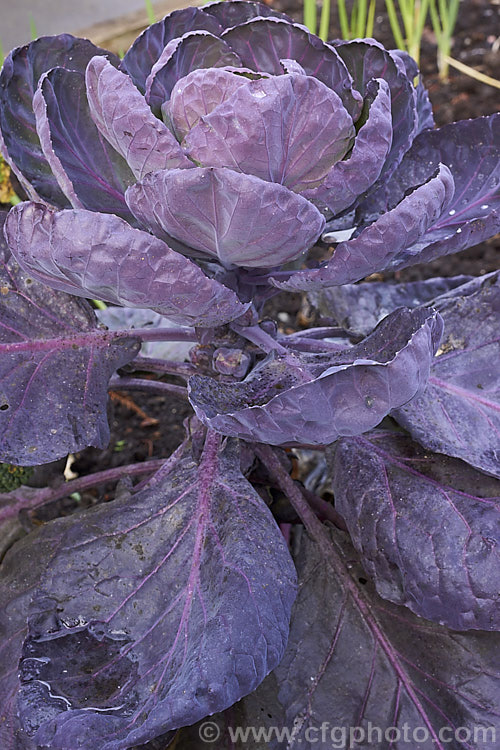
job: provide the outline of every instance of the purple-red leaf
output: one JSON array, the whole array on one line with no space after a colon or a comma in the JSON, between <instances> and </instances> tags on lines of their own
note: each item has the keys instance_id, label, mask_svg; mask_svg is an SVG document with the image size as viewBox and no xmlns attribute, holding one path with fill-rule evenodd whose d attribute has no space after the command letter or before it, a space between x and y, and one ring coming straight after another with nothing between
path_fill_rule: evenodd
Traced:
<instances>
[{"instance_id":1,"label":"purple-red leaf","mask_svg":"<svg viewBox=\"0 0 500 750\"><path fill-rule=\"evenodd\" d=\"M161 240L131 226L117 216L86 211L82 209L55 212L39 204L23 202L12 210L6 223L6 234L11 250L19 261L35 278L56 289L80 296L100 299L125 306L150 308L180 324L207 327L221 325L240 316L248 306L239 301L235 293L214 279L208 278L195 263L171 249Z\"/></svg>"},{"instance_id":2,"label":"purple-red leaf","mask_svg":"<svg viewBox=\"0 0 500 750\"><path fill-rule=\"evenodd\" d=\"M421 396L394 413L394 417L416 440L429 449L460 458L487 473L500 478L500 272L471 282L434 301L433 305L442 315L444 323L443 341L432 367L427 389Z\"/></svg>"},{"instance_id":3,"label":"purple-red leaf","mask_svg":"<svg viewBox=\"0 0 500 750\"><path fill-rule=\"evenodd\" d=\"M112 148L99 131L91 118L86 94L85 76L81 73L58 67L53 69L42 76L33 100L37 129L44 154L58 182L73 207L115 214L129 220L134 220L124 200L124 192L134 181L134 176L123 157Z\"/></svg>"},{"instance_id":4,"label":"purple-red leaf","mask_svg":"<svg viewBox=\"0 0 500 750\"><path fill-rule=\"evenodd\" d=\"M392 264L396 269L417 263L428 262L438 257L459 251L487 239L500 230L500 113L492 116L456 122L433 131L428 130L420 134L398 169L389 181L361 207L358 213L358 220L369 219L390 209L399 202L408 190L429 178L440 163L445 164L451 172L455 185L454 197L446 211L436 219L410 251L396 258Z\"/></svg>"},{"instance_id":5,"label":"purple-red leaf","mask_svg":"<svg viewBox=\"0 0 500 750\"><path fill-rule=\"evenodd\" d=\"M283 538L266 505L240 472L238 455L231 446L219 451L217 437L210 435L199 465L188 456L167 464L142 490L57 523L64 531L59 548L32 597L29 619L30 631L24 645L21 667L20 717L26 731L38 747L56 750L97 747L101 750L123 750L227 707L254 689L279 662L287 642L290 612L295 595L295 570Z\"/></svg>"},{"instance_id":6,"label":"purple-red leaf","mask_svg":"<svg viewBox=\"0 0 500 750\"><path fill-rule=\"evenodd\" d=\"M392 126L390 88L384 80L380 79L367 85L368 94L365 99L365 106L369 107L367 119L357 133L352 150L348 158L335 164L319 187L304 191L304 197L325 204L333 214L337 214L349 207L373 185L380 175L391 147L393 136Z\"/></svg>"},{"instance_id":7,"label":"purple-red leaf","mask_svg":"<svg viewBox=\"0 0 500 750\"><path fill-rule=\"evenodd\" d=\"M99 331L92 309L83 301L51 289L33 280L33 276L20 270L12 257L7 261L2 258L0 268L0 461L26 465L46 463L91 445L104 449L109 439L109 430L106 415L108 381L115 370L131 361L140 347L140 342L132 337Z\"/></svg>"},{"instance_id":8,"label":"purple-red leaf","mask_svg":"<svg viewBox=\"0 0 500 750\"><path fill-rule=\"evenodd\" d=\"M498 706L500 683L500 639L497 633L458 633L415 616L406 609L381 600L367 581L353 548L338 531L329 531L332 547L328 556L306 535L302 534L295 559L299 575L299 594L293 611L288 648L280 665L257 692L272 691L264 710L278 700L284 711L272 725L289 728L293 743L282 744L272 741L271 748L300 748L307 750L366 747L376 750L458 750L466 749L497 750L500 725ZM267 724L267 720L259 720L254 713L245 726Z\"/></svg>"},{"instance_id":9,"label":"purple-red leaf","mask_svg":"<svg viewBox=\"0 0 500 750\"><path fill-rule=\"evenodd\" d=\"M342 59L333 48L308 32L305 27L276 17L257 18L225 31L222 37L238 55L244 65L254 70L267 72L277 76L284 72L280 60L292 59L297 61L308 75L314 76L338 93L350 115L356 120L361 110L362 102L360 94L352 89L352 79Z\"/></svg>"},{"instance_id":10,"label":"purple-red leaf","mask_svg":"<svg viewBox=\"0 0 500 750\"><path fill-rule=\"evenodd\" d=\"M126 197L131 210L142 223L161 237L166 233L197 250L217 258L225 265L270 268L295 259L312 245L324 228L324 219L317 209L303 197L280 185L267 182L251 175L241 174L227 168L196 168L188 170L167 170L147 176L144 181L128 189Z\"/></svg>"},{"instance_id":11,"label":"purple-red leaf","mask_svg":"<svg viewBox=\"0 0 500 750\"><path fill-rule=\"evenodd\" d=\"M436 278L413 282L404 282L392 284L387 282L370 282L355 284L349 284L323 289L318 292L311 292L308 296L310 302L316 307L323 318L329 319L345 329L364 336L368 335L383 318L399 307L413 308L424 303L428 303L436 297L444 294L468 282L473 277L467 276Z\"/></svg>"},{"instance_id":12,"label":"purple-red leaf","mask_svg":"<svg viewBox=\"0 0 500 750\"><path fill-rule=\"evenodd\" d=\"M364 342L342 351L311 355L273 355L257 365L242 382L230 384L205 376L195 375L189 380L190 400L199 418L212 428L224 434L276 445L313 444L329 444L342 435L358 435L374 427L391 409L394 402L406 403L425 388L433 356L440 339L442 328L440 319L425 310L410 311L401 309L386 318Z\"/></svg>"},{"instance_id":13,"label":"purple-red leaf","mask_svg":"<svg viewBox=\"0 0 500 750\"><path fill-rule=\"evenodd\" d=\"M253 18L270 16L285 19L292 23L292 19L285 14L277 11L265 4L251 0L244 2L240 0L224 0L223 2L219 1L207 3L203 5L203 10L216 18L224 29L240 25Z\"/></svg>"},{"instance_id":14,"label":"purple-red leaf","mask_svg":"<svg viewBox=\"0 0 500 750\"><path fill-rule=\"evenodd\" d=\"M111 145L126 161L137 179L141 179L147 174L161 169L193 166L183 153L180 146L166 125L152 114L145 100L128 76L115 68L104 57L95 57L89 63L86 73L86 87L91 117L101 133Z\"/></svg>"},{"instance_id":15,"label":"purple-red leaf","mask_svg":"<svg viewBox=\"0 0 500 750\"><path fill-rule=\"evenodd\" d=\"M336 508L344 518L354 544L361 554L364 568L373 579L379 594L392 602L405 605L418 615L458 630L500 630L498 583L500 572L500 481L486 476L458 460L427 452L403 434L376 431L369 435L342 439L336 444L333 465L333 486Z\"/></svg>"},{"instance_id":16,"label":"purple-red leaf","mask_svg":"<svg viewBox=\"0 0 500 750\"><path fill-rule=\"evenodd\" d=\"M170 99L166 104L162 111L163 116L170 121L178 138L182 140L189 131L203 116L209 114L217 105L226 100L238 87L248 84L248 79L241 75L236 75L229 70L222 68L212 68L208 69L196 69L177 82Z\"/></svg>"},{"instance_id":17,"label":"purple-red leaf","mask_svg":"<svg viewBox=\"0 0 500 750\"><path fill-rule=\"evenodd\" d=\"M317 187L329 172L332 166L342 158L350 147L355 133L353 124L338 95L315 78L297 74L284 75L252 81L236 88L233 94L200 120L187 135L184 141L187 153L192 159L203 166L226 167L249 174L271 182L281 184L297 192Z\"/></svg>"},{"instance_id":18,"label":"purple-red leaf","mask_svg":"<svg viewBox=\"0 0 500 750\"><path fill-rule=\"evenodd\" d=\"M159 112L162 104L169 99L176 82L195 69L230 66L238 67L242 65L239 58L224 41L206 31L191 31L180 38L172 40L165 48L153 66L146 82L146 99L153 110Z\"/></svg>"},{"instance_id":19,"label":"purple-red leaf","mask_svg":"<svg viewBox=\"0 0 500 750\"><path fill-rule=\"evenodd\" d=\"M36 130L32 101L39 80L43 73L57 66L83 73L88 62L94 55L106 55L114 65L119 63L118 58L86 40L73 37L67 33L58 36L43 37L27 45L14 49L6 58L0 77L0 140L4 142L3 152L28 194L35 200L41 199L57 206L68 206L67 201L51 171L40 145Z\"/></svg>"},{"instance_id":20,"label":"purple-red leaf","mask_svg":"<svg viewBox=\"0 0 500 750\"><path fill-rule=\"evenodd\" d=\"M418 130L418 116L416 102L416 92L412 81L383 47L372 40L345 42L336 45L335 49L347 67L354 80L354 85L364 98L368 90L367 86L372 79L382 79L389 85L391 96L391 102L393 137L390 151L385 163L382 175L387 176L394 171L406 152L410 148Z\"/></svg>"},{"instance_id":21,"label":"purple-red leaf","mask_svg":"<svg viewBox=\"0 0 500 750\"><path fill-rule=\"evenodd\" d=\"M191 31L198 30L205 30L215 35L222 33L222 27L212 14L205 13L203 9L194 7L189 7L174 11L158 22L148 27L135 41L124 57L120 67L129 74L135 84L141 92L145 91L147 79L153 66L160 56L164 49L171 40L178 38Z\"/></svg>"},{"instance_id":22,"label":"purple-red leaf","mask_svg":"<svg viewBox=\"0 0 500 750\"><path fill-rule=\"evenodd\" d=\"M271 278L271 282L277 287L289 290L318 289L329 286L335 286L357 281L372 273L384 270L397 258L408 258L413 252L415 244L444 212L453 198L454 184L450 171L445 165L440 165L438 172L425 183L404 198L396 207L384 214L376 221L365 229L354 239L341 243L337 246L331 259L318 269L297 271L287 279Z\"/></svg>"}]
</instances>

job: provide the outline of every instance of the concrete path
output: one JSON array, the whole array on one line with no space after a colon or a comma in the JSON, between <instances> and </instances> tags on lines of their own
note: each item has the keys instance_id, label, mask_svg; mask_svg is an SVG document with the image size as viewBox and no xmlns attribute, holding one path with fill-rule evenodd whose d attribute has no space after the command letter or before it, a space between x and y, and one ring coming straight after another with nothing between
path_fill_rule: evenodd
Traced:
<instances>
[{"instance_id":1,"label":"concrete path","mask_svg":"<svg viewBox=\"0 0 500 750\"><path fill-rule=\"evenodd\" d=\"M116 19L146 17L145 0L0 0L0 41L5 55L12 48L30 41L31 33L30 24L35 26L37 36L56 34L66 32L79 34L84 31L98 29L99 25L103 25ZM168 2L153 3L158 19L170 10L191 4L182 0L172 0ZM165 9L165 5L172 6Z\"/></svg>"}]
</instances>

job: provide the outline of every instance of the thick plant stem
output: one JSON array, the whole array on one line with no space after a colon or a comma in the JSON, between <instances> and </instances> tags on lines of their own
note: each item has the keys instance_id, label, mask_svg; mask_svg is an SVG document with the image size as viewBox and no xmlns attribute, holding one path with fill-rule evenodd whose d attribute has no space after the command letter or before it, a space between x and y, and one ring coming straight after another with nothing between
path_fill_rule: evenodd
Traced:
<instances>
[{"instance_id":1,"label":"thick plant stem","mask_svg":"<svg viewBox=\"0 0 500 750\"><path fill-rule=\"evenodd\" d=\"M188 377L193 374L199 372L198 368L188 362L173 361L139 356L131 363L133 367L138 370L160 372L176 375L183 377Z\"/></svg>"},{"instance_id":2,"label":"thick plant stem","mask_svg":"<svg viewBox=\"0 0 500 750\"><path fill-rule=\"evenodd\" d=\"M135 328L116 331L112 331L115 336L124 335L139 337L144 341L177 341L198 342L198 335L194 329L184 328L175 328Z\"/></svg>"},{"instance_id":3,"label":"thick plant stem","mask_svg":"<svg viewBox=\"0 0 500 750\"><path fill-rule=\"evenodd\" d=\"M332 544L326 529L317 517L301 491L281 463L275 451L269 445L257 444L254 448L256 454L262 461L281 490L285 493L309 534L319 546L326 560L330 560L332 556Z\"/></svg>"},{"instance_id":4,"label":"thick plant stem","mask_svg":"<svg viewBox=\"0 0 500 750\"><path fill-rule=\"evenodd\" d=\"M118 481L125 476L134 476L157 472L169 459L154 459L147 461L113 468L68 481L56 488L43 488L38 491L28 487L20 489L8 494L12 497L13 503L1 509L0 514L0 522L16 515L21 508L28 508L33 509L43 504L61 499L77 492L81 492L108 482ZM23 498L23 489L29 492Z\"/></svg>"},{"instance_id":5,"label":"thick plant stem","mask_svg":"<svg viewBox=\"0 0 500 750\"><path fill-rule=\"evenodd\" d=\"M151 391L171 395L187 400L187 390L185 387L159 381L127 377L113 376L110 380L109 385L109 389L114 390L122 390Z\"/></svg>"}]
</instances>

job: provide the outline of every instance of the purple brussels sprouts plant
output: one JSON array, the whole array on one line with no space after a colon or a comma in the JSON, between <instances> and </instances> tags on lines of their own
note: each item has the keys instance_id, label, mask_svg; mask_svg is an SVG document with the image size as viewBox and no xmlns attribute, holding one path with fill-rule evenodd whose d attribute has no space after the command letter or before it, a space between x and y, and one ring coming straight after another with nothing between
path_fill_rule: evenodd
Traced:
<instances>
[{"instance_id":1,"label":"purple brussels sprouts plant","mask_svg":"<svg viewBox=\"0 0 500 750\"><path fill-rule=\"evenodd\" d=\"M500 114L435 128L429 101L413 59L370 40L325 43L291 19L257 2L233 0L175 11L143 32L122 59L68 34L38 39L9 53L0 76L1 151L28 197L2 216L0 300L0 461L19 467L39 467L110 439L106 408L109 388L149 390L191 403L185 440L172 455L73 479L61 486L21 487L0 493L2 525L0 735L1 750L113 750L206 747L207 738L219 747L322 748L498 748L500 597L500 276L439 278L408 284L387 281L388 272L457 252L494 235L500 228ZM265 315L265 303L283 290L307 292L329 325L285 334ZM30 509L111 480L120 480L113 499L27 529ZM291 478L290 450L316 467L300 481ZM168 354L168 342L190 346L189 361ZM234 736L237 728L258 727L269 734ZM323 261L307 254L323 238ZM320 485L332 489L334 505L320 495ZM109 305L97 312L92 299Z\"/></svg>"}]
</instances>

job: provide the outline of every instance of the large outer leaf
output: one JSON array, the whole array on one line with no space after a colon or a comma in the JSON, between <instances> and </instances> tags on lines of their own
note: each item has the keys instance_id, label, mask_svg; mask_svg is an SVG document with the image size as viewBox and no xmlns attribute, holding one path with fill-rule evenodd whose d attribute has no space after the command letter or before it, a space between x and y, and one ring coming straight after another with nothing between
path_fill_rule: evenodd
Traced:
<instances>
[{"instance_id":1,"label":"large outer leaf","mask_svg":"<svg viewBox=\"0 0 500 750\"><path fill-rule=\"evenodd\" d=\"M392 260L391 265L398 269L415 263L428 262L443 255L454 253L487 239L500 230L500 113L492 116L456 122L433 131L428 130L420 134L398 169L389 181L361 207L358 213L358 220L363 221L391 209L410 188L429 178L440 162L444 164L451 170L455 185L455 194L446 212L435 221L412 248Z\"/></svg>"},{"instance_id":2,"label":"large outer leaf","mask_svg":"<svg viewBox=\"0 0 500 750\"><path fill-rule=\"evenodd\" d=\"M454 186L453 179L447 166L440 165L438 173L403 199L396 207L384 214L376 221L365 229L356 238L341 243L337 246L331 259L318 269L296 271L285 281L275 278L270 279L275 286L289 290L307 290L340 285L357 281L372 273L385 270L395 258L412 252L412 246L424 235L427 230L448 207L453 196Z\"/></svg>"},{"instance_id":3,"label":"large outer leaf","mask_svg":"<svg viewBox=\"0 0 500 750\"><path fill-rule=\"evenodd\" d=\"M86 94L85 76L81 73L58 67L42 76L33 100L37 129L44 154L63 191L74 207L115 214L129 220L133 219L124 200L124 194L127 187L135 182L134 176L123 157L115 150L101 134L91 118Z\"/></svg>"},{"instance_id":4,"label":"large outer leaf","mask_svg":"<svg viewBox=\"0 0 500 750\"><path fill-rule=\"evenodd\" d=\"M355 546L361 554L364 567L373 579L379 595L398 604L404 604L417 614L457 630L500 630L500 614L498 584L500 573L500 481L483 475L460 461L428 452L402 434L376 431L366 436L341 439L336 445L333 466L333 485L336 507L345 520Z\"/></svg>"},{"instance_id":5,"label":"large outer leaf","mask_svg":"<svg viewBox=\"0 0 500 750\"><path fill-rule=\"evenodd\" d=\"M290 611L295 595L295 570L283 539L267 507L240 472L238 457L232 449L218 452L218 442L213 435L207 441L199 467L189 456L162 471L141 491L61 522L65 533L57 553L33 596L29 618L30 634L25 642L21 672L20 714L26 731L35 736L36 747L57 750L98 747L102 750L123 750L226 707L254 689L281 659L287 641Z\"/></svg>"},{"instance_id":6,"label":"large outer leaf","mask_svg":"<svg viewBox=\"0 0 500 750\"><path fill-rule=\"evenodd\" d=\"M145 100L128 76L115 68L104 57L95 57L89 63L86 73L86 87L91 117L104 137L122 156L127 162L137 179L142 179L147 173L167 168L188 167L193 166L184 155L177 141L164 123L152 114Z\"/></svg>"},{"instance_id":7,"label":"large outer leaf","mask_svg":"<svg viewBox=\"0 0 500 750\"><path fill-rule=\"evenodd\" d=\"M498 633L457 633L414 616L408 610L382 601L366 582L355 552L340 533L330 531L333 546L328 558L321 554L317 546L303 534L295 561L299 575L299 593L292 616L289 644L282 662L261 688L273 691L272 682L277 682L277 696L285 715L277 724L289 729L289 742L269 742L269 747L284 750L329 750L333 747L366 747L377 750L497 750L500 727L499 699L500 689L500 646ZM247 725L266 725L253 710ZM364 740L359 731L349 740L350 728L364 730Z\"/></svg>"},{"instance_id":8,"label":"large outer leaf","mask_svg":"<svg viewBox=\"0 0 500 750\"><path fill-rule=\"evenodd\" d=\"M273 267L297 258L313 244L323 229L325 220L318 210L303 197L278 184L266 182L256 177L224 168L193 168L161 171L148 176L141 182L128 189L126 197L131 210L144 225L161 237L166 233L197 250L219 259L223 264L247 267Z\"/></svg>"},{"instance_id":9,"label":"large outer leaf","mask_svg":"<svg viewBox=\"0 0 500 750\"><path fill-rule=\"evenodd\" d=\"M108 381L113 371L134 359L141 342L131 337L97 330L97 322L91 308L85 302L48 288L20 270L12 257L5 261L0 247L0 461L24 465L34 465L48 462L91 445L104 449L109 439L106 411Z\"/></svg>"},{"instance_id":10,"label":"large outer leaf","mask_svg":"<svg viewBox=\"0 0 500 750\"><path fill-rule=\"evenodd\" d=\"M455 456L488 473L500 477L500 272L486 276L483 280L475 280L434 302L434 307L442 313L445 327L443 341L432 368L427 389L421 397L394 413L394 417L416 440L429 449Z\"/></svg>"},{"instance_id":11,"label":"large outer leaf","mask_svg":"<svg viewBox=\"0 0 500 750\"><path fill-rule=\"evenodd\" d=\"M35 200L42 199L57 206L68 206L67 201L51 171L40 145L36 130L32 101L39 80L42 74L54 67L59 66L72 70L83 72L89 60L95 55L107 55L112 62L118 64L118 58L97 47L87 40L75 38L68 34L63 34L58 36L43 37L27 45L14 49L6 58L0 77L0 122L1 138L4 143L2 150L30 196Z\"/></svg>"},{"instance_id":12,"label":"large outer leaf","mask_svg":"<svg viewBox=\"0 0 500 750\"><path fill-rule=\"evenodd\" d=\"M233 66L237 67L241 66L241 62L237 54L222 40L207 31L191 31L180 38L173 40L169 43L153 66L146 82L146 99L154 111L159 112L162 104L169 99L176 82L187 75L195 69L216 67Z\"/></svg>"},{"instance_id":13,"label":"large outer leaf","mask_svg":"<svg viewBox=\"0 0 500 750\"><path fill-rule=\"evenodd\" d=\"M23 643L28 633L27 617L32 591L40 584L40 580L52 557L56 554L61 538L63 527L57 524L50 524L39 531L29 534L15 544L7 553L0 566L0 634L2 645L0 664L0 744L3 750L37 750L20 726L19 722L17 701L19 688L18 669Z\"/></svg>"},{"instance_id":14,"label":"large outer leaf","mask_svg":"<svg viewBox=\"0 0 500 750\"><path fill-rule=\"evenodd\" d=\"M397 167L406 151L410 148L418 129L418 117L416 105L416 94L413 83L399 67L389 53L380 45L372 40L339 43L335 48L347 67L354 80L355 87L365 96L367 91L367 86L372 79L384 79L389 86L391 94L391 101L393 136L391 149L385 163L382 175L387 177Z\"/></svg>"},{"instance_id":15,"label":"large outer leaf","mask_svg":"<svg viewBox=\"0 0 500 750\"><path fill-rule=\"evenodd\" d=\"M54 288L84 297L98 298L125 306L150 308L183 325L217 326L239 317L247 307L240 302L235 293L214 279L209 279L195 263L171 249L162 241L141 230L135 229L117 216L92 212L81 209L55 212L37 203L22 203L10 212L5 229L10 248L24 268L39 280Z\"/></svg>"},{"instance_id":16,"label":"large outer leaf","mask_svg":"<svg viewBox=\"0 0 500 750\"><path fill-rule=\"evenodd\" d=\"M338 95L315 78L296 74L284 75L252 81L235 89L231 96L198 122L187 135L184 141L189 157L204 166L227 167L276 183L282 184L297 192L318 186L335 163L342 159L352 142L355 133L353 124Z\"/></svg>"},{"instance_id":17,"label":"large outer leaf","mask_svg":"<svg viewBox=\"0 0 500 750\"><path fill-rule=\"evenodd\" d=\"M304 191L304 195L309 199L326 205L334 215L346 209L368 190L380 175L391 146L393 136L389 85L380 79L367 85L368 94L365 100L365 106L369 108L366 121L359 130L356 136L352 150L348 158L334 165L319 187Z\"/></svg>"},{"instance_id":18,"label":"large outer leaf","mask_svg":"<svg viewBox=\"0 0 500 750\"><path fill-rule=\"evenodd\" d=\"M440 319L421 310L411 312L401 309L386 318L365 342L344 351L311 358L311 362L303 355L272 356L257 366L242 382L229 384L204 376L195 375L189 380L190 399L199 418L213 429L225 434L276 445L313 444L329 444L342 435L356 435L371 429L389 412L394 401L407 402L425 387L433 354L438 344L442 329Z\"/></svg>"},{"instance_id":19,"label":"large outer leaf","mask_svg":"<svg viewBox=\"0 0 500 750\"><path fill-rule=\"evenodd\" d=\"M403 306L412 308L424 303L428 303L436 297L467 283L472 277L463 275L455 277L435 278L413 282L404 282L392 284L387 282L370 282L337 286L310 293L307 298L316 307L323 318L332 319L337 324L352 332L365 336L369 334L381 320L394 310Z\"/></svg>"},{"instance_id":20,"label":"large outer leaf","mask_svg":"<svg viewBox=\"0 0 500 750\"><path fill-rule=\"evenodd\" d=\"M160 56L164 49L170 41L194 30L205 30L216 35L222 31L222 27L213 15L204 12L201 8L190 7L174 11L158 22L148 27L135 41L126 54L121 64L121 68L128 73L141 92L145 91L147 79L153 66Z\"/></svg>"},{"instance_id":21,"label":"large outer leaf","mask_svg":"<svg viewBox=\"0 0 500 750\"><path fill-rule=\"evenodd\" d=\"M300 63L306 74L314 76L338 93L351 116L356 120L359 115L362 103L360 94L352 89L352 79L343 61L334 49L307 31L305 27L274 17L251 20L224 32L222 37L236 52L244 65L254 70L263 71L276 75L281 75L283 71L281 60L292 59Z\"/></svg>"}]
</instances>

